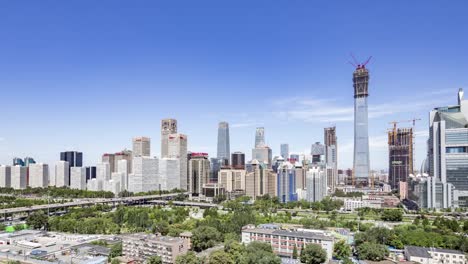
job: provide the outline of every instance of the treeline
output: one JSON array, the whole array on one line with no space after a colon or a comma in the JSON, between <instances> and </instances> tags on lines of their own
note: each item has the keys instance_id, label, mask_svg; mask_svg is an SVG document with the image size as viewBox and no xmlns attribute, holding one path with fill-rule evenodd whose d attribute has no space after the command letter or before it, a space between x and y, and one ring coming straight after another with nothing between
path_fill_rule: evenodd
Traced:
<instances>
[{"instance_id":1,"label":"treeline","mask_svg":"<svg viewBox=\"0 0 468 264\"><path fill-rule=\"evenodd\" d=\"M293 209L297 208L306 209L311 209L315 211L325 211L330 212L335 210L339 210L344 205L343 201L339 200L334 200L329 197L327 197L320 201L316 202L309 202L305 200L296 201L292 201L285 203L280 203L277 197L272 197L268 195L264 195L266 196L261 196L256 199L253 205L255 209L259 210L261 212L276 212L277 209ZM240 202L246 203L251 198L247 197L242 197ZM229 205L233 201L228 201L224 203Z\"/></svg>"},{"instance_id":2,"label":"treeline","mask_svg":"<svg viewBox=\"0 0 468 264\"><path fill-rule=\"evenodd\" d=\"M335 197L343 197L354 198L361 197L365 194L362 192L346 192L346 193L342 190L341 189L337 189L333 195Z\"/></svg>"},{"instance_id":3,"label":"treeline","mask_svg":"<svg viewBox=\"0 0 468 264\"><path fill-rule=\"evenodd\" d=\"M90 191L86 190L70 189L66 187L57 187L51 186L46 188L32 188L28 187L25 189L17 190L19 189L8 188L4 187L0 188L0 193L11 194L17 196L23 196L27 195L40 197L44 197L48 196L54 198L113 198L114 196L113 192L102 191Z\"/></svg>"}]
</instances>

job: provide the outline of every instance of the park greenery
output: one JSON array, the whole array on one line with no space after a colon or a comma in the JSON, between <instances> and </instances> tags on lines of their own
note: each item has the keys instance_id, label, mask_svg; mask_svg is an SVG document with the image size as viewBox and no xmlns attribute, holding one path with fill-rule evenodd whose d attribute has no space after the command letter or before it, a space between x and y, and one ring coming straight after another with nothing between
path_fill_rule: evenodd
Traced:
<instances>
[{"instance_id":1,"label":"park greenery","mask_svg":"<svg viewBox=\"0 0 468 264\"><path fill-rule=\"evenodd\" d=\"M15 189L8 187L4 187L0 188L0 193L5 194L10 194L16 196L29 196L40 197L63 198L113 198L114 196L113 192L99 191L90 191L86 190L70 189L66 187L55 187L51 186L46 188L34 188L28 187L25 189Z\"/></svg>"}]
</instances>

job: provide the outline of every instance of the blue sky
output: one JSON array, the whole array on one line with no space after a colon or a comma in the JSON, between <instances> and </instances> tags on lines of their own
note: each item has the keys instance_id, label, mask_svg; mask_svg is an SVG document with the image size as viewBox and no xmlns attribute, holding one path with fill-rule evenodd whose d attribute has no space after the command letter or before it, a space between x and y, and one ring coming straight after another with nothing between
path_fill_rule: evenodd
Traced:
<instances>
[{"instance_id":1,"label":"blue sky","mask_svg":"<svg viewBox=\"0 0 468 264\"><path fill-rule=\"evenodd\" d=\"M32 156L39 162L55 163L61 150L76 149L84 152L86 164L92 164L99 160L101 154L131 147L131 137L143 135L153 138L152 153L159 155L159 120L166 117L178 118L180 132L188 134L190 151L208 151L215 156L218 121L228 121L231 126L231 151L245 151L250 157L256 126L264 126L267 142L278 155L280 143L288 142L292 152L309 152L311 143L323 140L323 128L333 124L337 125L339 145L339 167L344 168L352 166L353 110L352 66L348 63L350 51L363 61L372 54L369 104L371 159L372 168L384 170L387 166L386 130L391 120L423 119L416 126L416 158L418 167L425 154L429 111L433 107L456 103L456 94L459 87L468 88L468 2L462 1L186 1L3 1L0 5L0 87L2 102L0 140L0 163L9 164L14 156Z\"/></svg>"}]
</instances>

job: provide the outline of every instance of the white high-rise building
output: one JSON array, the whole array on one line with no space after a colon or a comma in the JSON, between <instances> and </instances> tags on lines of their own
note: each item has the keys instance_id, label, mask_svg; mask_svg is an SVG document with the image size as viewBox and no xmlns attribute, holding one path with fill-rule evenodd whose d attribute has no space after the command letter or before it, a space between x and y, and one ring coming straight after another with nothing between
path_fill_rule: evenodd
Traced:
<instances>
[{"instance_id":1,"label":"white high-rise building","mask_svg":"<svg viewBox=\"0 0 468 264\"><path fill-rule=\"evenodd\" d=\"M188 179L187 170L188 165L187 152L187 136L182 134L170 134L167 139L168 149L168 153L167 158L174 158L179 159L179 163L180 175L179 179L180 181L177 188L187 190Z\"/></svg>"},{"instance_id":2,"label":"white high-rise building","mask_svg":"<svg viewBox=\"0 0 468 264\"><path fill-rule=\"evenodd\" d=\"M327 180L326 169L320 166L312 166L307 173L306 180L306 200L310 202L315 202L320 201L327 196Z\"/></svg>"},{"instance_id":3,"label":"white high-rise building","mask_svg":"<svg viewBox=\"0 0 468 264\"><path fill-rule=\"evenodd\" d=\"M27 167L25 167L17 165L18 166L12 166L11 169L11 187L14 189L25 189L27 186Z\"/></svg>"},{"instance_id":4,"label":"white high-rise building","mask_svg":"<svg viewBox=\"0 0 468 264\"><path fill-rule=\"evenodd\" d=\"M159 186L159 173L158 169L159 165L159 160L155 157L133 157L133 173L128 176L129 180L128 191L136 193L141 192L146 192L151 191L158 190Z\"/></svg>"},{"instance_id":5,"label":"white high-rise building","mask_svg":"<svg viewBox=\"0 0 468 264\"><path fill-rule=\"evenodd\" d=\"M127 190L128 188L128 178L129 174L128 173L129 169L127 168L132 164L129 164L127 160L119 160L117 163L117 172L120 173L121 181L120 183L121 191Z\"/></svg>"},{"instance_id":6,"label":"white high-rise building","mask_svg":"<svg viewBox=\"0 0 468 264\"><path fill-rule=\"evenodd\" d=\"M103 182L98 180L95 178L93 179L88 180L87 185L87 190L94 191L102 191L103 189Z\"/></svg>"},{"instance_id":7,"label":"white high-rise building","mask_svg":"<svg viewBox=\"0 0 468 264\"><path fill-rule=\"evenodd\" d=\"M70 170L69 169L69 162L65 161L58 161L55 167L55 181L54 183L50 182L50 185L58 187L63 187L68 186L70 185L69 178L70 180L69 174Z\"/></svg>"},{"instance_id":8,"label":"white high-rise building","mask_svg":"<svg viewBox=\"0 0 468 264\"><path fill-rule=\"evenodd\" d=\"M133 138L133 155L134 157L143 156L150 156L151 152L151 146L150 148L151 142L150 138L146 137L135 137L137 138Z\"/></svg>"},{"instance_id":9,"label":"white high-rise building","mask_svg":"<svg viewBox=\"0 0 468 264\"><path fill-rule=\"evenodd\" d=\"M84 190L87 188L86 181L86 168L84 167L71 167L70 170L70 180L71 178L70 187L72 189Z\"/></svg>"},{"instance_id":10,"label":"white high-rise building","mask_svg":"<svg viewBox=\"0 0 468 264\"><path fill-rule=\"evenodd\" d=\"M98 163L96 166L96 179L97 179L103 182L107 181L111 179L111 175L110 164L108 163Z\"/></svg>"},{"instance_id":11,"label":"white high-rise building","mask_svg":"<svg viewBox=\"0 0 468 264\"><path fill-rule=\"evenodd\" d=\"M180 160L176 158L163 158L159 160L159 169L161 189L164 190L180 189L181 178L180 175Z\"/></svg>"},{"instance_id":12,"label":"white high-rise building","mask_svg":"<svg viewBox=\"0 0 468 264\"><path fill-rule=\"evenodd\" d=\"M36 163L38 164L30 164L29 167L29 186L33 188L37 188L38 187L43 188L48 186L49 182L49 166L46 164L40 163Z\"/></svg>"},{"instance_id":13,"label":"white high-rise building","mask_svg":"<svg viewBox=\"0 0 468 264\"><path fill-rule=\"evenodd\" d=\"M11 187L11 166L1 165L0 168L0 187Z\"/></svg>"}]
</instances>

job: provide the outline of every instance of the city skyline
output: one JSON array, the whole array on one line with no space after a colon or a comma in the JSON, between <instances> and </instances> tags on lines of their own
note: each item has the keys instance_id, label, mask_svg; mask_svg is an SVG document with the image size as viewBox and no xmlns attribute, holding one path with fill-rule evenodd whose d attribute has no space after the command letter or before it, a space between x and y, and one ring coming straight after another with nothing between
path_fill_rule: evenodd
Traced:
<instances>
[{"instance_id":1,"label":"city skyline","mask_svg":"<svg viewBox=\"0 0 468 264\"><path fill-rule=\"evenodd\" d=\"M266 144L272 148L274 155L279 155L281 143L289 143L290 153L308 152L313 142L322 141L323 128L336 124L340 158L338 168L352 168L353 138L352 132L353 110L352 66L346 63L352 51L361 59L371 55L375 57L367 67L370 71L369 123L370 169L388 169L388 151L386 129L391 127L389 121L422 118L415 126L415 170L425 158L429 111L435 107L456 104L455 92L461 87L467 89L468 83L463 77L468 69L468 63L458 59L468 57L466 47L468 33L462 19L463 1L449 6L405 4L383 4L367 6L368 18L360 20L353 15L359 9L350 3L343 6L348 12L337 16L331 6L310 4L298 5L275 4L267 7L256 3L248 11L231 8L246 6L242 1L234 6L211 2L200 5L198 13L192 13L190 4L178 10L187 15L189 19L174 19L173 4L142 4L132 9L112 7L107 3L97 4L96 10L86 10L79 6L61 6L56 10L48 9L37 12L41 7L33 3L27 7L8 2L0 20L5 27L5 42L0 43L0 55L5 58L0 63L0 77L6 110L0 114L6 128L0 133L0 164L10 164L13 157L32 157L39 163L55 164L61 151L76 150L84 153L84 166L95 165L104 153L111 153L131 148L131 138L144 134L152 139L153 154L160 155L159 121L168 117L177 119L181 131L188 136L188 150L208 152L212 158L216 156L217 122L226 121L230 124L231 152L242 151L250 157L256 127L266 127ZM118 12L124 12L132 19L123 24L119 22ZM90 23L80 23L79 19L86 13ZM363 26L370 31L365 33L353 31ZM199 35L193 34L200 25L205 28ZM136 101L138 106L118 111ZM399 16L400 20L396 22L389 12ZM230 32L235 32L240 36L233 40ZM104 7L116 12L101 13ZM83 32L80 36L72 35L73 30ZM28 45L30 39L44 39ZM381 18L378 22L369 24L373 18ZM137 18L141 15L150 19L144 21ZM287 15L287 20L278 15L283 12ZM62 14L75 14L67 19ZM214 26L215 17L221 22ZM412 126L409 122L399 127ZM428 23L415 23L420 20Z\"/></svg>"}]
</instances>

